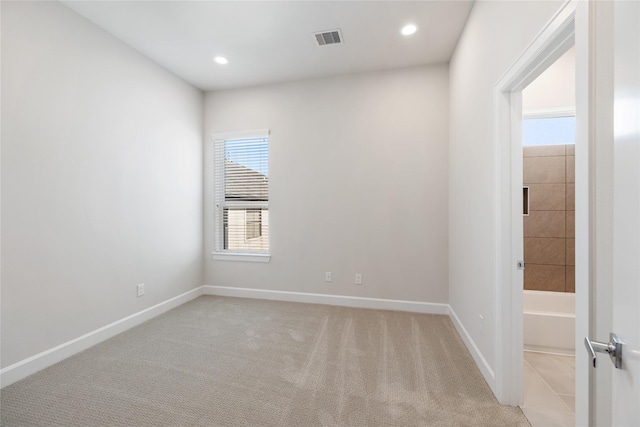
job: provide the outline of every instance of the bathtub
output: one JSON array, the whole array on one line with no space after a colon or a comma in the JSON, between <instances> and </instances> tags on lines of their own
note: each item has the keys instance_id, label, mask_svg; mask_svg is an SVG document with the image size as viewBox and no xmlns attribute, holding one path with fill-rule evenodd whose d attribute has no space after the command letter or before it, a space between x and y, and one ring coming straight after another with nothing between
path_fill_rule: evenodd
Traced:
<instances>
[{"instance_id":1,"label":"bathtub","mask_svg":"<svg viewBox=\"0 0 640 427\"><path fill-rule=\"evenodd\" d=\"M560 354L575 355L575 294L569 293L534 291L525 290L523 294L523 338L525 350Z\"/></svg>"}]
</instances>

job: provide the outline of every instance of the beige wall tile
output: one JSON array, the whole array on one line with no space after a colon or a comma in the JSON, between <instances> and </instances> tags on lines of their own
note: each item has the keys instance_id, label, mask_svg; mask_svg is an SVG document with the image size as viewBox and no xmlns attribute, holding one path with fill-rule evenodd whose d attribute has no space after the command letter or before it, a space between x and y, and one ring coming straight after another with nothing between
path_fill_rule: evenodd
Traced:
<instances>
[{"instance_id":1,"label":"beige wall tile","mask_svg":"<svg viewBox=\"0 0 640 427\"><path fill-rule=\"evenodd\" d=\"M524 185L529 187L529 215L523 217L524 233L524 255L526 264L524 288L528 290L567 292L575 292L575 211L575 166L575 145L553 146L524 147L523 170ZM565 151L567 156L562 156Z\"/></svg>"},{"instance_id":2,"label":"beige wall tile","mask_svg":"<svg viewBox=\"0 0 640 427\"><path fill-rule=\"evenodd\" d=\"M565 146L565 154L568 156L574 156L575 154L575 144L568 144L566 145Z\"/></svg>"},{"instance_id":3,"label":"beige wall tile","mask_svg":"<svg viewBox=\"0 0 640 427\"><path fill-rule=\"evenodd\" d=\"M575 210L575 184L573 183L570 183L566 184L566 210L570 210L571 211Z\"/></svg>"},{"instance_id":4,"label":"beige wall tile","mask_svg":"<svg viewBox=\"0 0 640 427\"><path fill-rule=\"evenodd\" d=\"M529 216L524 216L524 237L565 237L565 211L530 211Z\"/></svg>"},{"instance_id":5,"label":"beige wall tile","mask_svg":"<svg viewBox=\"0 0 640 427\"><path fill-rule=\"evenodd\" d=\"M566 292L575 293L575 266L566 266L565 269L565 290Z\"/></svg>"},{"instance_id":6,"label":"beige wall tile","mask_svg":"<svg viewBox=\"0 0 640 427\"><path fill-rule=\"evenodd\" d=\"M564 292L566 287L565 282L565 266L545 265L527 264L524 273L524 289L529 290L551 291Z\"/></svg>"},{"instance_id":7,"label":"beige wall tile","mask_svg":"<svg viewBox=\"0 0 640 427\"><path fill-rule=\"evenodd\" d=\"M523 147L523 157L538 157L561 156L565 156L565 145L547 145L545 146L527 146Z\"/></svg>"},{"instance_id":8,"label":"beige wall tile","mask_svg":"<svg viewBox=\"0 0 640 427\"><path fill-rule=\"evenodd\" d=\"M567 266L574 266L575 264L575 239L571 238L572 239L566 239L566 251L565 262Z\"/></svg>"},{"instance_id":9,"label":"beige wall tile","mask_svg":"<svg viewBox=\"0 0 640 427\"><path fill-rule=\"evenodd\" d=\"M564 210L566 206L565 198L566 184L530 184L529 186L530 211L535 210Z\"/></svg>"},{"instance_id":10,"label":"beige wall tile","mask_svg":"<svg viewBox=\"0 0 640 427\"><path fill-rule=\"evenodd\" d=\"M524 237L524 257L525 263L538 264L565 265L565 261L566 251L564 238L530 238Z\"/></svg>"},{"instance_id":11,"label":"beige wall tile","mask_svg":"<svg viewBox=\"0 0 640 427\"><path fill-rule=\"evenodd\" d=\"M552 183L565 183L565 156L556 156L554 157L528 157L523 159L523 180L525 185L529 184Z\"/></svg>"},{"instance_id":12,"label":"beige wall tile","mask_svg":"<svg viewBox=\"0 0 640 427\"><path fill-rule=\"evenodd\" d=\"M569 238L574 238L575 236L575 212L573 211L566 211L566 237Z\"/></svg>"},{"instance_id":13,"label":"beige wall tile","mask_svg":"<svg viewBox=\"0 0 640 427\"><path fill-rule=\"evenodd\" d=\"M566 156L566 182L569 183L574 183L575 181L575 157L573 156Z\"/></svg>"}]
</instances>

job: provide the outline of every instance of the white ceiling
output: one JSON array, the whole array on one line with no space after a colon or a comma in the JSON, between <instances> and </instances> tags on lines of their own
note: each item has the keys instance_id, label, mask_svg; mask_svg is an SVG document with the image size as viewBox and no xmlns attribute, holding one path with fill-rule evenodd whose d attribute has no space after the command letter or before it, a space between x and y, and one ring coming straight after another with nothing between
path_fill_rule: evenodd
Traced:
<instances>
[{"instance_id":1,"label":"white ceiling","mask_svg":"<svg viewBox=\"0 0 640 427\"><path fill-rule=\"evenodd\" d=\"M472 6L473 1L442 1L179 1L62 1L68 6L193 85L204 90L216 90L325 76L449 61ZM312 32L341 28L344 40L342 45L317 46ZM407 22L418 25L418 32L406 38L398 32ZM222 67L211 59L218 55L226 56L230 63Z\"/></svg>"}]
</instances>

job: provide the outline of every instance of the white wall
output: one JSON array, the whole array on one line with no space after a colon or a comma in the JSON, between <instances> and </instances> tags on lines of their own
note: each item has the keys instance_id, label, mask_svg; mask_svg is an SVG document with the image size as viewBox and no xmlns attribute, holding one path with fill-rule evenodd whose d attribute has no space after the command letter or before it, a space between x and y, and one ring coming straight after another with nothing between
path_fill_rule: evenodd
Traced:
<instances>
[{"instance_id":1,"label":"white wall","mask_svg":"<svg viewBox=\"0 0 640 427\"><path fill-rule=\"evenodd\" d=\"M548 68L522 91L522 101L523 113L544 110L575 110L575 47L571 47L569 50Z\"/></svg>"},{"instance_id":2,"label":"white wall","mask_svg":"<svg viewBox=\"0 0 640 427\"><path fill-rule=\"evenodd\" d=\"M494 142L493 92L495 84L561 6L563 2L536 2L480 1L475 4L450 64L449 220L449 302L490 367L494 369L495 324L495 273L496 261L495 244L496 210L495 177L498 172ZM484 333L480 330L479 315L484 316Z\"/></svg>"},{"instance_id":3,"label":"white wall","mask_svg":"<svg viewBox=\"0 0 640 427\"><path fill-rule=\"evenodd\" d=\"M205 100L206 146L211 159L211 133L270 128L270 213L271 263L265 264L208 260L206 264L206 284L210 285L443 303L447 301L447 210L448 66L438 65L312 80L244 89L207 93ZM213 252L212 169L208 163L205 203L206 254ZM354 285L355 273L363 273L363 286ZM333 283L324 283L324 271L333 272Z\"/></svg>"},{"instance_id":4,"label":"white wall","mask_svg":"<svg viewBox=\"0 0 640 427\"><path fill-rule=\"evenodd\" d=\"M7 366L201 285L202 275L202 93L156 65L58 2L2 2L2 287L2 367ZM136 283L146 283L146 296L136 299Z\"/></svg>"}]
</instances>

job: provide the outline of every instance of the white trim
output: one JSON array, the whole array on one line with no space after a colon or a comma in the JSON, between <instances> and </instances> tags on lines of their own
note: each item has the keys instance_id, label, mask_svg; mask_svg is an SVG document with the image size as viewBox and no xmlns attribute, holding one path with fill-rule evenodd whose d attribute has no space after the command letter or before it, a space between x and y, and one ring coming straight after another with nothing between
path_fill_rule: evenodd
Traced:
<instances>
[{"instance_id":1,"label":"white trim","mask_svg":"<svg viewBox=\"0 0 640 427\"><path fill-rule=\"evenodd\" d=\"M610 255L612 246L613 222L611 207L613 202L614 134L614 84L615 6L612 2L580 1L576 16L576 106L578 119L576 123L575 172L575 239L576 244L575 259L575 307L576 311L575 334L575 349L584 355L583 338L589 336L606 336L611 324L613 306L610 291L612 276ZM575 362L576 384L576 425L610 425L612 417L611 375L601 370L594 370L586 357L578 356Z\"/></svg>"},{"instance_id":2,"label":"white trim","mask_svg":"<svg viewBox=\"0 0 640 427\"><path fill-rule=\"evenodd\" d=\"M545 70L564 54L568 49L574 45L574 24L576 8L580 0L567 0L565 3L538 34L511 66L498 80L497 86L507 84L513 86L511 90L522 90L533 81Z\"/></svg>"},{"instance_id":3,"label":"white trim","mask_svg":"<svg viewBox=\"0 0 640 427\"><path fill-rule=\"evenodd\" d=\"M203 286L203 291L204 295L210 295L260 299L304 303L320 304L358 308L378 309L433 314L439 314L448 315L450 308L448 304L372 298L323 294L284 291L218 286Z\"/></svg>"},{"instance_id":4,"label":"white trim","mask_svg":"<svg viewBox=\"0 0 640 427\"><path fill-rule=\"evenodd\" d=\"M499 402L504 405L521 405L523 401L523 336L522 271L516 270L516 261L522 258L523 249L522 222L523 218L519 208L522 204L522 148L520 130L522 116L521 105L521 91L573 45L574 41L577 0L568 0L498 81L494 91L495 113L495 157L497 165L495 179L496 209L495 238L496 260L495 303L496 311L494 319L495 336L495 385L494 392Z\"/></svg>"},{"instance_id":5,"label":"white trim","mask_svg":"<svg viewBox=\"0 0 640 427\"><path fill-rule=\"evenodd\" d=\"M199 287L121 319L62 344L18 362L0 370L0 383L1 387L7 386L91 347L138 325L200 296L203 292L203 287Z\"/></svg>"},{"instance_id":6,"label":"white trim","mask_svg":"<svg viewBox=\"0 0 640 427\"><path fill-rule=\"evenodd\" d=\"M524 345L524 352L536 353L556 355L565 356L575 356L575 351L569 350L563 350L558 348L552 347L537 346L529 345Z\"/></svg>"},{"instance_id":7,"label":"white trim","mask_svg":"<svg viewBox=\"0 0 640 427\"><path fill-rule=\"evenodd\" d=\"M545 311L528 311L525 313L533 315L549 316L565 318L575 318L575 314L559 312Z\"/></svg>"},{"instance_id":8,"label":"white trim","mask_svg":"<svg viewBox=\"0 0 640 427\"><path fill-rule=\"evenodd\" d=\"M270 262L271 255L267 254L236 253L228 252L214 252L210 254L214 260L219 261L251 262L266 263Z\"/></svg>"},{"instance_id":9,"label":"white trim","mask_svg":"<svg viewBox=\"0 0 640 427\"><path fill-rule=\"evenodd\" d=\"M456 314L451 306L449 315L457 331L471 355L482 374L489 387L495 392L495 374L489 363L487 362L482 353Z\"/></svg>"},{"instance_id":10,"label":"white trim","mask_svg":"<svg viewBox=\"0 0 640 427\"><path fill-rule=\"evenodd\" d=\"M260 130L242 131L223 132L213 133L212 136L212 141L219 141L239 139L262 138L269 137L270 133L270 129L258 129Z\"/></svg>"},{"instance_id":11,"label":"white trim","mask_svg":"<svg viewBox=\"0 0 640 427\"><path fill-rule=\"evenodd\" d=\"M129 316L9 366L0 371L0 382L3 387L7 386L93 346L202 295L210 295L318 304L370 309L390 310L429 314L448 315L464 343L488 384L493 390L495 385L495 374L449 304L372 298L296 292L217 286L202 286Z\"/></svg>"},{"instance_id":12,"label":"white trim","mask_svg":"<svg viewBox=\"0 0 640 427\"><path fill-rule=\"evenodd\" d=\"M575 117L576 113L575 108L550 108L546 109L537 109L527 110L523 111L522 118L525 119L537 119L552 118L571 117Z\"/></svg>"}]
</instances>

